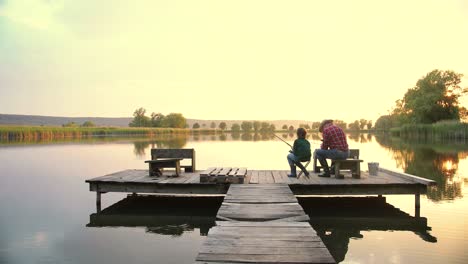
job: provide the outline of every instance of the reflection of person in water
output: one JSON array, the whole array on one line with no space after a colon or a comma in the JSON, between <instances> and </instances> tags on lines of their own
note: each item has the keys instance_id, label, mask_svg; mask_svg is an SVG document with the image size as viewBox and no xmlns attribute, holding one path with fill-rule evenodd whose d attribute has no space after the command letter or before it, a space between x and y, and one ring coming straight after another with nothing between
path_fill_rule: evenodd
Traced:
<instances>
[{"instance_id":1,"label":"reflection of person in water","mask_svg":"<svg viewBox=\"0 0 468 264\"><path fill-rule=\"evenodd\" d=\"M363 238L359 230L349 228L345 229L329 229L313 227L316 231L337 263L342 262L345 258L346 254L348 250L348 245L350 241L350 238Z\"/></svg>"}]
</instances>

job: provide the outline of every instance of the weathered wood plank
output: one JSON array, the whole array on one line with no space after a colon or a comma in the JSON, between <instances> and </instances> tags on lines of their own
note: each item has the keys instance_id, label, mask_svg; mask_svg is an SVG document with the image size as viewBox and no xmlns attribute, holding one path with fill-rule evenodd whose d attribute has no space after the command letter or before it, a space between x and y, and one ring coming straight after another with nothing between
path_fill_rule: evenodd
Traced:
<instances>
[{"instance_id":1,"label":"weathered wood plank","mask_svg":"<svg viewBox=\"0 0 468 264\"><path fill-rule=\"evenodd\" d=\"M209 174L210 176L213 175L218 175L219 173L223 168L222 167L218 167L216 168Z\"/></svg>"},{"instance_id":2,"label":"weathered wood plank","mask_svg":"<svg viewBox=\"0 0 468 264\"><path fill-rule=\"evenodd\" d=\"M236 171L236 176L245 176L247 173L247 168L243 167L244 168L239 168L237 172Z\"/></svg>"},{"instance_id":3,"label":"weathered wood plank","mask_svg":"<svg viewBox=\"0 0 468 264\"><path fill-rule=\"evenodd\" d=\"M252 184L259 184L259 172L257 171L252 171L250 182Z\"/></svg>"},{"instance_id":4,"label":"weathered wood plank","mask_svg":"<svg viewBox=\"0 0 468 264\"><path fill-rule=\"evenodd\" d=\"M228 176L235 176L237 172L239 169L240 168L235 168L237 167L233 168L232 169L228 174Z\"/></svg>"},{"instance_id":5,"label":"weathered wood plank","mask_svg":"<svg viewBox=\"0 0 468 264\"><path fill-rule=\"evenodd\" d=\"M218 176L227 176L232 169L231 167L222 167L218 174Z\"/></svg>"},{"instance_id":6,"label":"weathered wood plank","mask_svg":"<svg viewBox=\"0 0 468 264\"><path fill-rule=\"evenodd\" d=\"M430 186L435 185L436 185L436 182L432 180L405 173L402 173L387 169L383 168L379 168L379 172L383 172L387 174L405 179L413 182L422 184ZM380 176L378 176L368 176L371 178L376 178Z\"/></svg>"},{"instance_id":7,"label":"weathered wood plank","mask_svg":"<svg viewBox=\"0 0 468 264\"><path fill-rule=\"evenodd\" d=\"M206 170L200 173L200 176L206 176L210 175L210 173L214 171L216 169L215 167L211 167Z\"/></svg>"}]
</instances>

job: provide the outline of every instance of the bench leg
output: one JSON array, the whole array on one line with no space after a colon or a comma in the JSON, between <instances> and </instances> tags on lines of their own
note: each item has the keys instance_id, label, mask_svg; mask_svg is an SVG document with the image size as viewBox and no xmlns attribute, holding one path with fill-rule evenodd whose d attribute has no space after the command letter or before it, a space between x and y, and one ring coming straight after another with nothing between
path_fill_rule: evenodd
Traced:
<instances>
[{"instance_id":1,"label":"bench leg","mask_svg":"<svg viewBox=\"0 0 468 264\"><path fill-rule=\"evenodd\" d=\"M360 179L361 174L360 163L361 162L357 162L355 166L355 168L353 172L352 173L352 177L356 179Z\"/></svg>"},{"instance_id":2,"label":"bench leg","mask_svg":"<svg viewBox=\"0 0 468 264\"><path fill-rule=\"evenodd\" d=\"M340 174L340 162L335 162L335 178L340 179L344 179L344 175Z\"/></svg>"},{"instance_id":3,"label":"bench leg","mask_svg":"<svg viewBox=\"0 0 468 264\"><path fill-rule=\"evenodd\" d=\"M176 163L175 170L176 176L179 177L181 172L180 163L178 160Z\"/></svg>"}]
</instances>

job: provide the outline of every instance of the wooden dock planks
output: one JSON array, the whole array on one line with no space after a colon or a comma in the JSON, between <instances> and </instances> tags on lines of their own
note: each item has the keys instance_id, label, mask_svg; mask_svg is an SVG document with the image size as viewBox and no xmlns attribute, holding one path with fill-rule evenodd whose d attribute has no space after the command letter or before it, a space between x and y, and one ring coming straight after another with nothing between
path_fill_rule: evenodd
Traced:
<instances>
[{"instance_id":1,"label":"wooden dock planks","mask_svg":"<svg viewBox=\"0 0 468 264\"><path fill-rule=\"evenodd\" d=\"M219 263L335 263L333 258L321 240L308 222L309 219L293 194L287 184L257 184L253 185L231 185L217 214L217 219L229 220L225 222L217 222L217 225L210 230L207 239L202 246L196 259L198 263L214 264ZM265 177L269 173L263 171L259 177Z\"/></svg>"},{"instance_id":2,"label":"wooden dock planks","mask_svg":"<svg viewBox=\"0 0 468 264\"><path fill-rule=\"evenodd\" d=\"M225 194L229 184L229 178L233 177L232 181L241 183L240 179L233 180L244 174L244 185L252 186L269 183L280 184L288 184L296 195L332 195L336 194L343 195L347 194L354 195L383 194L423 194L427 192L427 186L434 185L433 181L380 168L379 176L371 176L366 172L362 172L361 179L354 179L350 176L343 179L317 177L316 173L311 173L310 177L291 178L287 176L288 171L268 170L247 170L243 168L232 168L225 177L226 181L221 182L215 181L201 182L202 175L208 175L216 171L222 171L221 167L191 173L183 172L180 177L174 178L165 176L159 177L152 177L148 176L147 170L126 170L99 177L86 180L89 184L91 191L110 192L163 193L202 194Z\"/></svg>"},{"instance_id":3,"label":"wooden dock planks","mask_svg":"<svg viewBox=\"0 0 468 264\"><path fill-rule=\"evenodd\" d=\"M287 184L259 184L257 185L231 185L223 202L218 212L218 218L223 219L231 219L241 221L264 221L301 216L306 216L305 213Z\"/></svg>"},{"instance_id":4,"label":"wooden dock planks","mask_svg":"<svg viewBox=\"0 0 468 264\"><path fill-rule=\"evenodd\" d=\"M208 236L205 242L202 246L196 259L200 263L312 263L336 263L321 240L308 223L303 222L231 222L217 222L217 226L210 229Z\"/></svg>"}]
</instances>

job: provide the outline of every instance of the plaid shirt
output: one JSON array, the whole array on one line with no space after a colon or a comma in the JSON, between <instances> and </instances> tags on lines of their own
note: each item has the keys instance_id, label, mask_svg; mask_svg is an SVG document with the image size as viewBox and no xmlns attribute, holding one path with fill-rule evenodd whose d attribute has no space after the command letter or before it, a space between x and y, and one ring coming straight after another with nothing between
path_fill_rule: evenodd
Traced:
<instances>
[{"instance_id":1,"label":"plaid shirt","mask_svg":"<svg viewBox=\"0 0 468 264\"><path fill-rule=\"evenodd\" d=\"M321 146L321 149L337 149L343 151L348 151L348 146L346 136L343 130L339 127L332 124L328 126L323 129L323 142Z\"/></svg>"}]
</instances>

